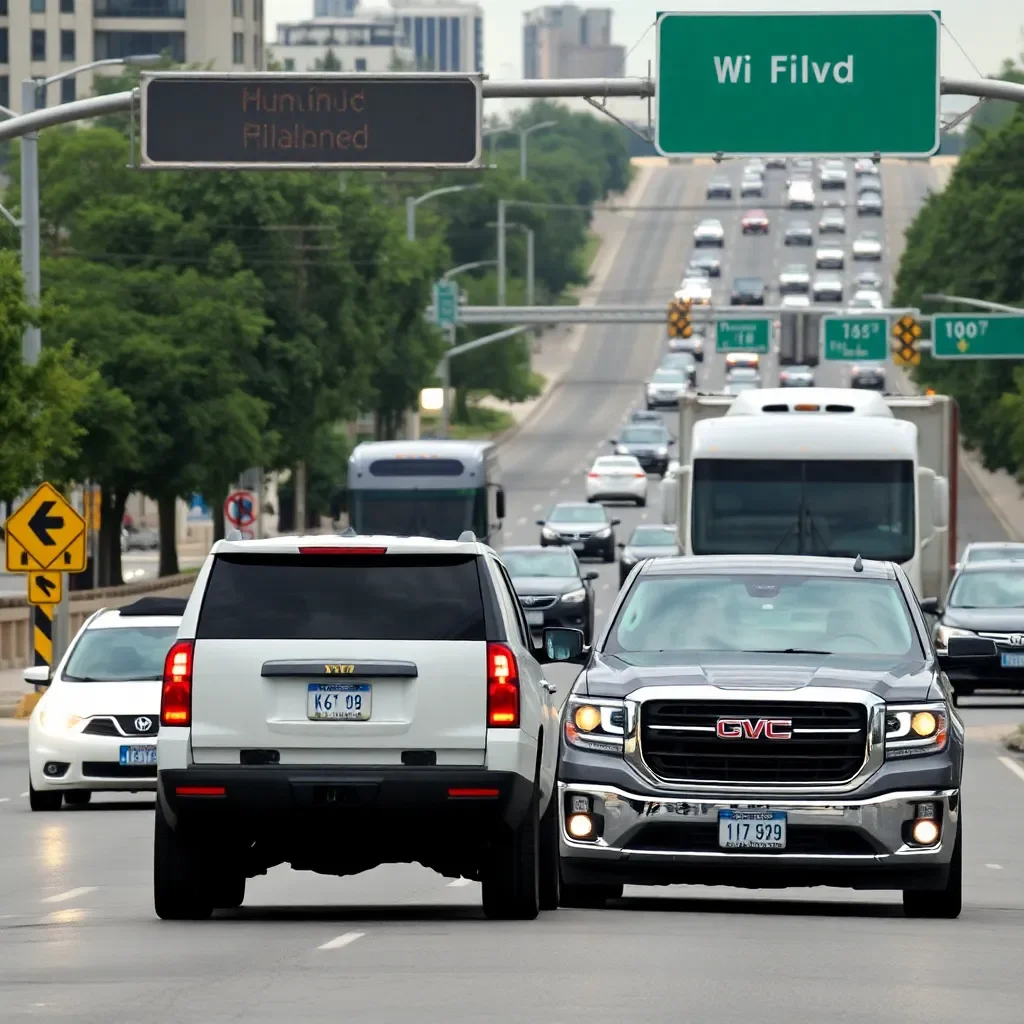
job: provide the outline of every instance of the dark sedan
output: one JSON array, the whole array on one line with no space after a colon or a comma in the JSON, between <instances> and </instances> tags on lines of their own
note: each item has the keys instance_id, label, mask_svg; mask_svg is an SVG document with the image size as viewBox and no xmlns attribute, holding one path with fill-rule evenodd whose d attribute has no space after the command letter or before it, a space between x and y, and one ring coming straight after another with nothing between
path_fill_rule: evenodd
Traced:
<instances>
[{"instance_id":1,"label":"dark sedan","mask_svg":"<svg viewBox=\"0 0 1024 1024\"><path fill-rule=\"evenodd\" d=\"M682 553L674 525L641 525L636 527L628 542L620 545L622 552L619 562L619 571L620 587L638 562L648 559L678 556Z\"/></svg>"},{"instance_id":2,"label":"dark sedan","mask_svg":"<svg viewBox=\"0 0 1024 1024\"><path fill-rule=\"evenodd\" d=\"M643 425L630 425L623 428L618 438L610 441L617 455L634 455L646 472L663 476L667 469L669 460L669 449L675 442L665 426Z\"/></svg>"},{"instance_id":3,"label":"dark sedan","mask_svg":"<svg viewBox=\"0 0 1024 1024\"><path fill-rule=\"evenodd\" d=\"M540 540L541 547L558 546L567 546L579 556L601 557L607 563L615 561L616 543L614 528L622 522L617 518L611 519L603 506L580 502L565 502L556 505L546 519L537 520L537 525L541 527Z\"/></svg>"},{"instance_id":4,"label":"dark sedan","mask_svg":"<svg viewBox=\"0 0 1024 1024\"><path fill-rule=\"evenodd\" d=\"M760 278L751 277L741 277L735 279L730 296L730 305L765 305L766 283Z\"/></svg>"},{"instance_id":5,"label":"dark sedan","mask_svg":"<svg viewBox=\"0 0 1024 1024\"><path fill-rule=\"evenodd\" d=\"M857 363L850 366L850 387L858 389L880 390L884 392L886 384L886 369L884 363Z\"/></svg>"},{"instance_id":6,"label":"dark sedan","mask_svg":"<svg viewBox=\"0 0 1024 1024\"><path fill-rule=\"evenodd\" d=\"M700 273L704 273L711 278L716 278L720 277L721 271L721 260L717 257L709 255L695 253L690 259L685 276L696 276Z\"/></svg>"},{"instance_id":7,"label":"dark sedan","mask_svg":"<svg viewBox=\"0 0 1024 1024\"><path fill-rule=\"evenodd\" d=\"M598 572L583 573L579 562L572 550L547 548L538 546L504 548L501 557L508 571L532 632L537 640L543 629L549 627L575 628L581 630L587 638L592 637L595 611L592 581L598 578Z\"/></svg>"},{"instance_id":8,"label":"dark sedan","mask_svg":"<svg viewBox=\"0 0 1024 1024\"><path fill-rule=\"evenodd\" d=\"M793 245L798 245L811 246L814 242L814 231L809 221L797 220L789 223L784 232L784 244L788 246Z\"/></svg>"},{"instance_id":9,"label":"dark sedan","mask_svg":"<svg viewBox=\"0 0 1024 1024\"><path fill-rule=\"evenodd\" d=\"M1024 565L1014 561L970 562L961 568L952 582L946 600L930 599L921 602L923 611L937 617L933 637L937 652L944 654L952 637L968 637L994 641L995 647L990 657L966 660L947 670L956 698L970 695L976 690L1024 691Z\"/></svg>"}]
</instances>

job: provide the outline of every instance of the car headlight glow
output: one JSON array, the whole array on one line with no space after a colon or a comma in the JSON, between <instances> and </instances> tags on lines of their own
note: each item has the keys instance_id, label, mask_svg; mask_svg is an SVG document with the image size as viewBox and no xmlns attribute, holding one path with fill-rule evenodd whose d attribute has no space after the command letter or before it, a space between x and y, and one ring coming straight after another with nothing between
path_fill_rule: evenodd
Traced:
<instances>
[{"instance_id":1,"label":"car headlight glow","mask_svg":"<svg viewBox=\"0 0 1024 1024\"><path fill-rule=\"evenodd\" d=\"M81 716L73 715L69 715L52 712L40 711L38 717L38 723L41 727L54 731L69 731L73 729L83 720Z\"/></svg>"},{"instance_id":2,"label":"car headlight glow","mask_svg":"<svg viewBox=\"0 0 1024 1024\"><path fill-rule=\"evenodd\" d=\"M599 698L592 700L570 697L566 705L563 733L568 745L587 750L622 755L626 724L625 704L620 700Z\"/></svg>"},{"instance_id":3,"label":"car headlight glow","mask_svg":"<svg viewBox=\"0 0 1024 1024\"><path fill-rule=\"evenodd\" d=\"M585 588L580 588L561 595L561 602L569 604L578 604L584 602L587 596Z\"/></svg>"},{"instance_id":4,"label":"car headlight glow","mask_svg":"<svg viewBox=\"0 0 1024 1024\"><path fill-rule=\"evenodd\" d=\"M667 447L661 447L657 449L657 454L660 456L667 456L668 452Z\"/></svg>"},{"instance_id":5,"label":"car headlight glow","mask_svg":"<svg viewBox=\"0 0 1024 1024\"><path fill-rule=\"evenodd\" d=\"M551 528L545 525L542 529L542 536L547 539L556 539L558 535L556 531Z\"/></svg>"},{"instance_id":6,"label":"car headlight glow","mask_svg":"<svg viewBox=\"0 0 1024 1024\"><path fill-rule=\"evenodd\" d=\"M944 625L940 625L936 630L934 642L937 649L941 651L947 649L949 637L960 636L972 637L978 635L972 631Z\"/></svg>"},{"instance_id":7,"label":"car headlight glow","mask_svg":"<svg viewBox=\"0 0 1024 1024\"><path fill-rule=\"evenodd\" d=\"M615 449L615 455L626 455L630 454L627 446L621 445L617 445Z\"/></svg>"},{"instance_id":8,"label":"car headlight glow","mask_svg":"<svg viewBox=\"0 0 1024 1024\"><path fill-rule=\"evenodd\" d=\"M945 749L948 742L948 711L945 702L929 702L915 705L889 705L886 710L885 723L886 757L891 759L937 753Z\"/></svg>"},{"instance_id":9,"label":"car headlight glow","mask_svg":"<svg viewBox=\"0 0 1024 1024\"><path fill-rule=\"evenodd\" d=\"M611 527L607 527L603 529L594 533L594 539L603 539L609 537L611 534Z\"/></svg>"}]
</instances>

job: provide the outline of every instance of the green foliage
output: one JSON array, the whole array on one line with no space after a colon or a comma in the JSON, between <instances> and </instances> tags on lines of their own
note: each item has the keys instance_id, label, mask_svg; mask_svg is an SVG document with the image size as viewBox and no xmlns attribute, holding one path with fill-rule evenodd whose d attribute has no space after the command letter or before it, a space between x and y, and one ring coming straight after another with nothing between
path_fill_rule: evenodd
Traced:
<instances>
[{"instance_id":1,"label":"green foliage","mask_svg":"<svg viewBox=\"0 0 1024 1024\"><path fill-rule=\"evenodd\" d=\"M964 148L968 150L981 144L991 132L1007 124L1014 116L1019 108L1019 104L1003 100L986 100L977 107L969 121L964 140ZM1003 81L1024 84L1024 54L1020 63L1008 58L1004 61L999 73L993 77Z\"/></svg>"},{"instance_id":2,"label":"green foliage","mask_svg":"<svg viewBox=\"0 0 1024 1024\"><path fill-rule=\"evenodd\" d=\"M962 156L944 192L930 196L907 233L907 244L896 278L895 304L928 307L920 297L926 293L955 294L1012 305L1024 305L1024 110L1019 109L1012 119ZM919 382L955 397L960 407L961 431L967 443L979 450L988 469L1001 468L1024 479L1024 370L1018 362L999 360L936 360L924 357L915 375ZM942 306L945 313L954 307Z\"/></svg>"}]
</instances>

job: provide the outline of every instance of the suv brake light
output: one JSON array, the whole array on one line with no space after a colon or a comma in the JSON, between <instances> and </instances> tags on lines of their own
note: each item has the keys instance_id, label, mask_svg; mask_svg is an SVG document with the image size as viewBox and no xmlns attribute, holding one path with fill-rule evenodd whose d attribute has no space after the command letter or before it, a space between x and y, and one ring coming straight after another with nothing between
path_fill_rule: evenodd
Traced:
<instances>
[{"instance_id":1,"label":"suv brake light","mask_svg":"<svg viewBox=\"0 0 1024 1024\"><path fill-rule=\"evenodd\" d=\"M188 727L191 723L191 699L194 640L179 640L172 645L165 659L161 699L160 718L160 726L179 727Z\"/></svg>"},{"instance_id":2,"label":"suv brake light","mask_svg":"<svg viewBox=\"0 0 1024 1024\"><path fill-rule=\"evenodd\" d=\"M337 547L315 546L299 547L299 553L305 555L339 555L372 556L384 555L387 551L387 547Z\"/></svg>"},{"instance_id":3,"label":"suv brake light","mask_svg":"<svg viewBox=\"0 0 1024 1024\"><path fill-rule=\"evenodd\" d=\"M487 648L487 723L489 728L518 728L520 724L520 690L517 661L513 652L508 646L500 643L488 643Z\"/></svg>"}]
</instances>

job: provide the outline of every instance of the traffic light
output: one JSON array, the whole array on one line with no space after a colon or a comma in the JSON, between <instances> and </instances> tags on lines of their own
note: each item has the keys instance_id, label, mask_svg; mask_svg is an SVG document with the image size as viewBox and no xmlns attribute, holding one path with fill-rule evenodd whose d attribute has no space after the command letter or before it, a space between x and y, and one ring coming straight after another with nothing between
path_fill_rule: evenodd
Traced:
<instances>
[{"instance_id":1,"label":"traffic light","mask_svg":"<svg viewBox=\"0 0 1024 1024\"><path fill-rule=\"evenodd\" d=\"M690 338L694 332L690 321L691 299L674 299L668 306L668 336L674 338Z\"/></svg>"},{"instance_id":2,"label":"traffic light","mask_svg":"<svg viewBox=\"0 0 1024 1024\"><path fill-rule=\"evenodd\" d=\"M892 346L892 352L893 362L897 365L919 365L921 360L919 342L922 335L922 327L915 318L909 315L904 315L892 328L893 341Z\"/></svg>"}]
</instances>

